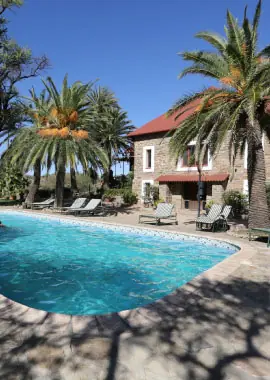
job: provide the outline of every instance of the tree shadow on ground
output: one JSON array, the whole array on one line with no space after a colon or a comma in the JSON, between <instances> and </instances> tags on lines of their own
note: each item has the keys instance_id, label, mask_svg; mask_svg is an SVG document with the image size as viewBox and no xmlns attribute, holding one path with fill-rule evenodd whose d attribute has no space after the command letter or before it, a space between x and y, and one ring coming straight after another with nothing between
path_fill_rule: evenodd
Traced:
<instances>
[{"instance_id":1,"label":"tree shadow on ground","mask_svg":"<svg viewBox=\"0 0 270 380\"><path fill-rule=\"evenodd\" d=\"M180 288L174 293L153 304L146 307L125 312L101 316L86 317L56 316L48 313L21 309L20 305L8 302L4 297L0 299L0 335L1 358L0 377L6 380L17 379L36 379L46 374L51 380L70 379L112 380L125 379L178 379L189 380L193 379L212 380L241 379L241 373L248 369L250 373L259 376L266 375L270 357L269 347L270 329L270 289L268 280L259 282L242 278L228 277L226 282L203 280L197 280L187 287Z\"/></svg>"},{"instance_id":2,"label":"tree shadow on ground","mask_svg":"<svg viewBox=\"0 0 270 380\"><path fill-rule=\"evenodd\" d=\"M121 206L117 208L118 213L120 214L127 215L134 214L134 212L138 212L141 211L141 207L136 205L132 205L134 206Z\"/></svg>"}]
</instances>

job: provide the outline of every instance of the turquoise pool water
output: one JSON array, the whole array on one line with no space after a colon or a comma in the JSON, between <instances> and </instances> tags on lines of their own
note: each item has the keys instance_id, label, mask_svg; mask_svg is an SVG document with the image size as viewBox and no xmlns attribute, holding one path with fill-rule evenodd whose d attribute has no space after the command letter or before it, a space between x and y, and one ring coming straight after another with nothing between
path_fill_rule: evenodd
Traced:
<instances>
[{"instance_id":1,"label":"turquoise pool water","mask_svg":"<svg viewBox=\"0 0 270 380\"><path fill-rule=\"evenodd\" d=\"M95 225L76 225L55 220L32 217L17 213L2 213L0 219L8 228L0 230L0 291L4 296L28 306L52 312L81 315L94 314L101 314L135 308L152 302L168 294L200 273L211 267L236 251L236 247L228 245L214 246L199 240L178 241L158 236L145 236L135 229L126 230L106 228Z\"/></svg>"}]
</instances>

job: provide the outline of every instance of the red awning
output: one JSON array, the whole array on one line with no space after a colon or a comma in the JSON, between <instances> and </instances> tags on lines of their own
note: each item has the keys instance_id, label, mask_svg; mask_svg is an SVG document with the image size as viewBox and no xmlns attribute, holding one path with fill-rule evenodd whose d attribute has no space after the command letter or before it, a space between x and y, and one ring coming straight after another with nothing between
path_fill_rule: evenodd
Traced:
<instances>
[{"instance_id":1,"label":"red awning","mask_svg":"<svg viewBox=\"0 0 270 380\"><path fill-rule=\"evenodd\" d=\"M161 182L198 182L199 180L199 175L197 174L176 174L178 175L170 174L165 174L167 175L162 175L157 178L156 181ZM229 178L229 174L227 173L219 173L217 174L202 174L201 179L202 182L221 182L225 181Z\"/></svg>"}]
</instances>

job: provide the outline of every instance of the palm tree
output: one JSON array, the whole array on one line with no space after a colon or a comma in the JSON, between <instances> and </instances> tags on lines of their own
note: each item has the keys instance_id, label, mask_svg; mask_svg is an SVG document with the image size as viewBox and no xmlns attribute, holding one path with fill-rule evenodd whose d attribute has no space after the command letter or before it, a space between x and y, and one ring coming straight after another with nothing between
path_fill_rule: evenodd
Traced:
<instances>
[{"instance_id":1,"label":"palm tree","mask_svg":"<svg viewBox=\"0 0 270 380\"><path fill-rule=\"evenodd\" d=\"M108 122L100 125L100 131L99 129L100 136L99 140L102 147L107 154L108 160L108 169L104 168L103 181L104 179L104 188L108 188L109 184L109 180L111 168L113 164L113 161L117 159L120 155L124 154L126 149L130 146L127 136L134 128L130 121L129 121L127 117L127 113L117 108L114 108L108 111Z\"/></svg>"},{"instance_id":2,"label":"palm tree","mask_svg":"<svg viewBox=\"0 0 270 380\"><path fill-rule=\"evenodd\" d=\"M108 165L103 168L103 188L105 189L109 188L111 168L113 164L113 160L123 153L130 145L127 135L135 128L127 118L127 113L121 110L113 93L105 87L99 87L90 92L89 97L90 102L89 106L91 115L95 125L96 133L96 139L107 154L108 161Z\"/></svg>"},{"instance_id":3,"label":"palm tree","mask_svg":"<svg viewBox=\"0 0 270 380\"><path fill-rule=\"evenodd\" d=\"M106 167L106 155L96 142L91 138L90 133L91 119L88 106L89 102L87 98L91 84L84 85L77 81L69 87L66 76L63 81L61 92L58 92L54 83L50 77L43 82L47 91L47 96L46 101L39 101L33 90L31 93L32 108L28 110L30 114L35 121L33 128L25 128L16 139L18 139L17 150L13 144L13 161L17 160L23 150L28 146L26 157L24 161L24 170L27 171L37 165L37 161L49 171L55 165L56 176L55 207L61 207L63 203L63 197L66 168L68 167L77 169L79 164L85 172L89 170L89 166L96 170L99 165ZM31 132L35 136L32 145L28 138ZM42 92L41 97L44 96Z\"/></svg>"},{"instance_id":4,"label":"palm tree","mask_svg":"<svg viewBox=\"0 0 270 380\"><path fill-rule=\"evenodd\" d=\"M248 161L249 205L249 227L265 227L270 226L265 183L265 160L262 139L264 134L270 139L270 119L267 105L270 94L270 44L262 50L258 51L258 28L261 10L261 1L258 1L252 24L248 19L245 11L242 25L241 26L228 10L227 15L226 38L210 32L200 32L195 36L210 43L215 50L214 52L200 51L194 51L181 53L182 59L193 63L181 72L180 79L188 74L199 74L218 81L218 87L211 87L182 98L169 110L169 114L176 114L176 119L190 108L194 112L181 123L181 128L174 130L170 144L171 152L176 157L184 153L187 145L191 140L196 140L195 156L198 163L202 162L207 146L213 155L218 151L220 146L225 142L225 138L229 135L229 157L233 165L237 154L243 155L246 145L248 146Z\"/></svg>"}]
</instances>

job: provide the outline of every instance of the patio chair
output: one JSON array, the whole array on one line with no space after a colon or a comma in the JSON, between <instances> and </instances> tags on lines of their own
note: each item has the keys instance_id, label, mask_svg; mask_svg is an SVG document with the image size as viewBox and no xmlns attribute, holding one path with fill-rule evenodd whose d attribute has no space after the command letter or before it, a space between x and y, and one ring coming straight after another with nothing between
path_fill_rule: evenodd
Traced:
<instances>
[{"instance_id":1,"label":"patio chair","mask_svg":"<svg viewBox=\"0 0 270 380\"><path fill-rule=\"evenodd\" d=\"M205 227L206 225L206 229L212 229L214 225L214 223L221 214L223 207L222 205L214 204L209 211L210 212L206 215L202 215L196 219L196 230L202 230L204 225Z\"/></svg>"},{"instance_id":2,"label":"patio chair","mask_svg":"<svg viewBox=\"0 0 270 380\"><path fill-rule=\"evenodd\" d=\"M204 224L206 227L206 229L210 229L214 232L218 230L225 231L227 231L228 227L228 225L227 220L232 210L232 206L226 205L223 207L220 205L213 205L207 216L203 216L197 219L196 221L196 229L202 230ZM215 207L213 212L211 213L212 219L211 221L209 215L214 206L221 206L219 207ZM218 213L221 207L222 211L218 214ZM197 228L198 224L200 228Z\"/></svg>"},{"instance_id":3,"label":"patio chair","mask_svg":"<svg viewBox=\"0 0 270 380\"><path fill-rule=\"evenodd\" d=\"M228 205L225 205L220 216L219 216L215 222L215 227L213 228L217 229L216 228L220 230L227 231L228 227L228 223L227 220L230 215L232 211L232 206Z\"/></svg>"},{"instance_id":4,"label":"patio chair","mask_svg":"<svg viewBox=\"0 0 270 380\"><path fill-rule=\"evenodd\" d=\"M154 213L155 214L145 214L139 215L139 223L144 223L147 221L142 221L142 219L154 219L156 223L156 225L159 225L162 218L163 219L170 220L177 225L178 223L177 218L177 214L175 210L175 206L174 204L166 203L159 203Z\"/></svg>"},{"instance_id":5,"label":"patio chair","mask_svg":"<svg viewBox=\"0 0 270 380\"><path fill-rule=\"evenodd\" d=\"M85 203L87 200L87 198L77 198L72 204L71 206L67 207L56 207L52 209L55 210L60 210L62 212L66 212L70 210L82 208L82 207Z\"/></svg>"},{"instance_id":6,"label":"patio chair","mask_svg":"<svg viewBox=\"0 0 270 380\"><path fill-rule=\"evenodd\" d=\"M70 213L76 215L90 214L93 215L102 213L104 210L103 206L101 204L101 199L91 199L84 207L78 208L75 209L75 208L67 210L67 213Z\"/></svg>"},{"instance_id":7,"label":"patio chair","mask_svg":"<svg viewBox=\"0 0 270 380\"><path fill-rule=\"evenodd\" d=\"M53 206L55 199L53 198L49 198L51 199L48 199L42 202L35 202L31 203L31 209L40 209L49 208Z\"/></svg>"}]
</instances>

